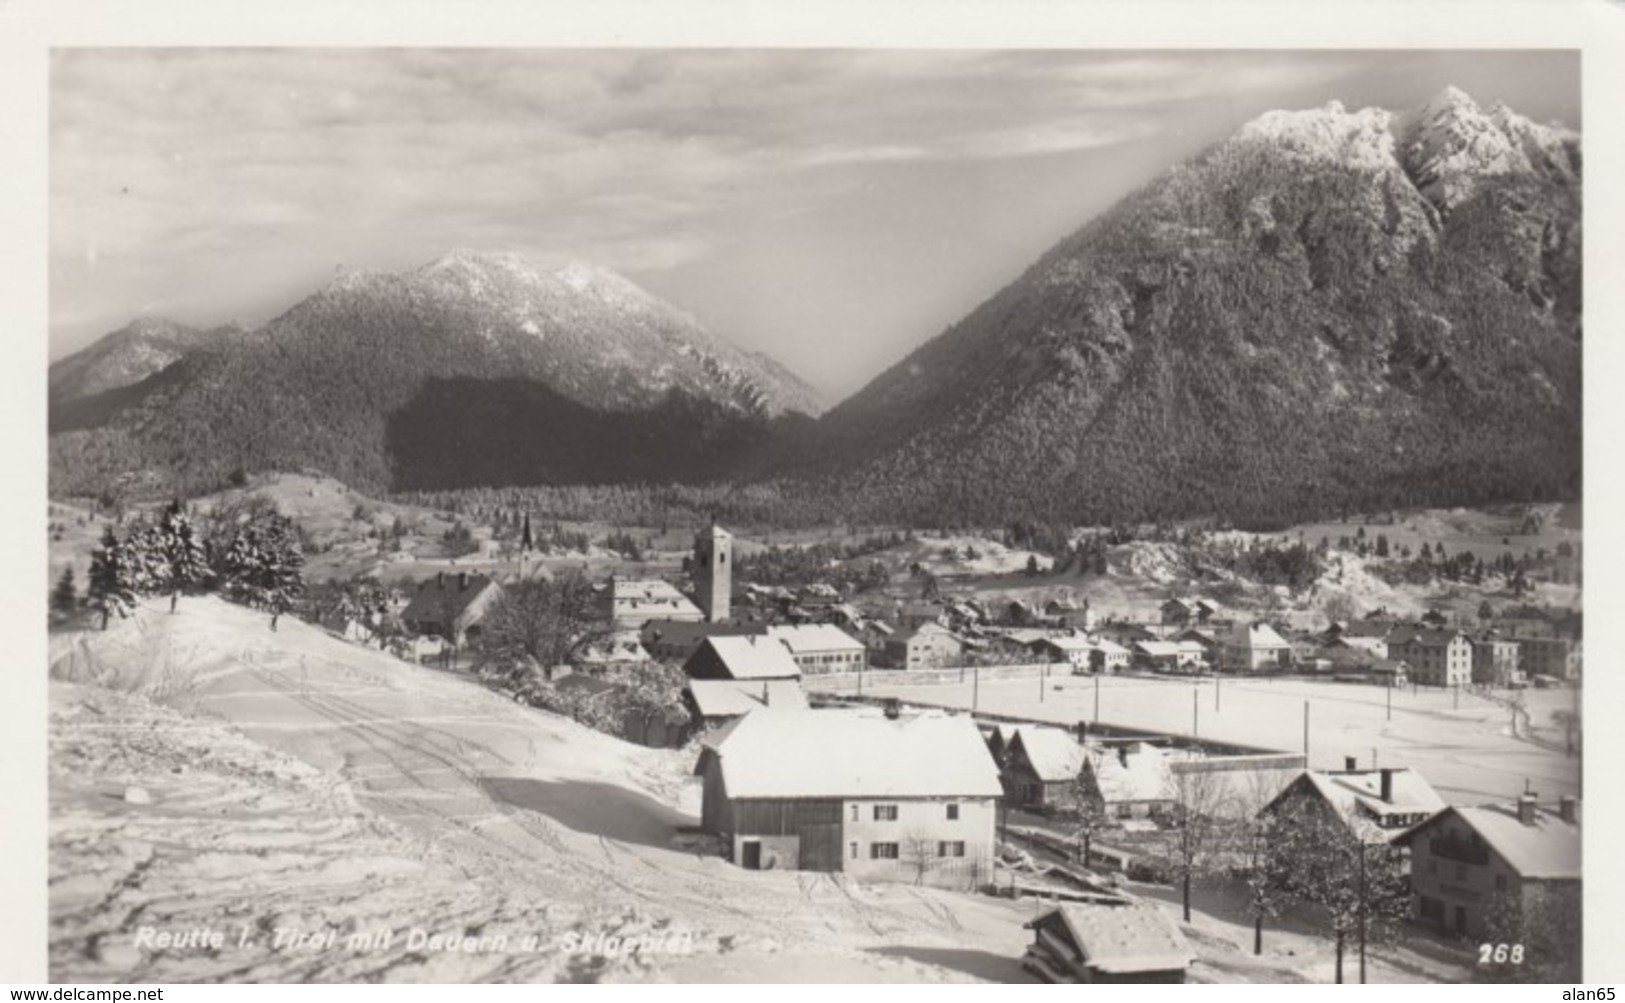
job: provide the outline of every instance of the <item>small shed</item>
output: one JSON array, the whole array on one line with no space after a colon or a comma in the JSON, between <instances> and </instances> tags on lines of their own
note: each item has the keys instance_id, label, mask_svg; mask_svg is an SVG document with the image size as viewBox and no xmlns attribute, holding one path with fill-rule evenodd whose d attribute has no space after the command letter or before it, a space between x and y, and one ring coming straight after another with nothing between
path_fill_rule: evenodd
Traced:
<instances>
[{"instance_id":1,"label":"small shed","mask_svg":"<svg viewBox=\"0 0 1625 1003\"><path fill-rule=\"evenodd\" d=\"M1045 981L1056 983L1183 983L1195 953L1173 921L1152 905L1136 901L1124 904L1084 903L1063 905L1024 925L1035 932L1023 960L1023 967Z\"/></svg>"}]
</instances>

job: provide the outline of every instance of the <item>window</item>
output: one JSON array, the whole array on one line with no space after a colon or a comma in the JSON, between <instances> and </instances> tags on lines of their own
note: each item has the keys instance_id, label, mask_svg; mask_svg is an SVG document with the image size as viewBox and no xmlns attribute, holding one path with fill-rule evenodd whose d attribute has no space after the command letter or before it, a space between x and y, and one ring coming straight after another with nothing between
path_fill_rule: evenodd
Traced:
<instances>
[{"instance_id":1,"label":"window","mask_svg":"<svg viewBox=\"0 0 1625 1003\"><path fill-rule=\"evenodd\" d=\"M859 856L859 846L858 842L854 841L850 843L850 858L856 860Z\"/></svg>"},{"instance_id":2,"label":"window","mask_svg":"<svg viewBox=\"0 0 1625 1003\"><path fill-rule=\"evenodd\" d=\"M898 817L898 805L874 805L873 817L874 821L896 821Z\"/></svg>"},{"instance_id":3,"label":"window","mask_svg":"<svg viewBox=\"0 0 1625 1003\"><path fill-rule=\"evenodd\" d=\"M894 842L879 842L870 844L870 859L890 859L894 860L899 858L899 845Z\"/></svg>"},{"instance_id":4,"label":"window","mask_svg":"<svg viewBox=\"0 0 1625 1003\"><path fill-rule=\"evenodd\" d=\"M938 857L954 857L961 858L965 856L965 841L939 841L937 852Z\"/></svg>"},{"instance_id":5,"label":"window","mask_svg":"<svg viewBox=\"0 0 1625 1003\"><path fill-rule=\"evenodd\" d=\"M851 804L851 821L855 822L859 821L859 805L855 804Z\"/></svg>"},{"instance_id":6,"label":"window","mask_svg":"<svg viewBox=\"0 0 1625 1003\"><path fill-rule=\"evenodd\" d=\"M946 807L946 818L949 820L959 820L959 804L948 804Z\"/></svg>"}]
</instances>

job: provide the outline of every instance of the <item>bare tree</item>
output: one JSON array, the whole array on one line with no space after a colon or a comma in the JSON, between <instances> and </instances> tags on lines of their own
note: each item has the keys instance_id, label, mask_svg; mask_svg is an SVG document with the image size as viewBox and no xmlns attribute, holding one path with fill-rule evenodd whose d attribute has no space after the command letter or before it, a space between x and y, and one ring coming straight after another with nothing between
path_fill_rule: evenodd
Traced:
<instances>
[{"instance_id":1,"label":"bare tree","mask_svg":"<svg viewBox=\"0 0 1625 1003\"><path fill-rule=\"evenodd\" d=\"M1059 802L1061 813L1071 833L1073 841L1079 848L1079 858L1086 868L1090 864L1092 839L1100 832L1113 826L1114 822L1106 808L1097 780L1094 762L1087 762L1073 783L1062 792Z\"/></svg>"},{"instance_id":2,"label":"bare tree","mask_svg":"<svg viewBox=\"0 0 1625 1003\"><path fill-rule=\"evenodd\" d=\"M1212 771L1195 769L1170 773L1168 785L1172 806L1173 840L1171 848L1172 872L1182 886L1183 919L1188 923L1191 918L1191 890L1193 879L1207 874L1222 857L1225 829L1224 816L1227 810L1228 791L1218 774Z\"/></svg>"},{"instance_id":3,"label":"bare tree","mask_svg":"<svg viewBox=\"0 0 1625 1003\"><path fill-rule=\"evenodd\" d=\"M914 873L915 885L923 885L928 874L939 866L941 859L937 853L937 842L928 834L921 832L912 832L904 840L900 852L902 862Z\"/></svg>"},{"instance_id":4,"label":"bare tree","mask_svg":"<svg viewBox=\"0 0 1625 1003\"><path fill-rule=\"evenodd\" d=\"M1279 771L1255 770L1248 772L1235 796L1231 847L1247 888L1248 902L1254 925L1253 954L1261 955L1265 920L1278 914L1280 908L1289 897L1281 874L1276 872L1277 844L1282 837L1277 816L1266 810L1280 790Z\"/></svg>"}]
</instances>

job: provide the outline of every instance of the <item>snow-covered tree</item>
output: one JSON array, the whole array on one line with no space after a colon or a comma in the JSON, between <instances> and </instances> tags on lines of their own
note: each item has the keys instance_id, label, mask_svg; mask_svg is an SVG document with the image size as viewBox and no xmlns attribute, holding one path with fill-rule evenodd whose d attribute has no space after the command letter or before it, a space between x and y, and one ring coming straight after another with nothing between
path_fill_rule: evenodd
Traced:
<instances>
[{"instance_id":1,"label":"snow-covered tree","mask_svg":"<svg viewBox=\"0 0 1625 1003\"><path fill-rule=\"evenodd\" d=\"M180 594L205 586L212 574L202 536L177 500L171 503L163 512L152 540L151 552L157 580L171 592L170 610L174 613Z\"/></svg>"},{"instance_id":2,"label":"snow-covered tree","mask_svg":"<svg viewBox=\"0 0 1625 1003\"><path fill-rule=\"evenodd\" d=\"M73 569L70 567L65 569L51 593L50 607L53 614L62 619L70 618L77 611L79 603L78 589L74 577Z\"/></svg>"},{"instance_id":3,"label":"snow-covered tree","mask_svg":"<svg viewBox=\"0 0 1625 1003\"><path fill-rule=\"evenodd\" d=\"M1405 852L1387 842L1374 823L1362 818L1342 818L1324 803L1305 797L1292 797L1275 805L1275 837L1272 841L1272 869L1291 896L1321 906L1328 918L1328 934L1336 944L1336 982L1344 981L1344 958L1352 936L1363 946L1370 940L1388 940L1398 922L1406 916L1410 903Z\"/></svg>"},{"instance_id":4,"label":"snow-covered tree","mask_svg":"<svg viewBox=\"0 0 1625 1003\"><path fill-rule=\"evenodd\" d=\"M1063 791L1059 805L1064 822L1079 850L1079 859L1085 866L1089 865L1093 838L1101 831L1110 828L1115 824L1106 808L1096 780L1095 764L1090 764L1083 769L1075 780Z\"/></svg>"},{"instance_id":5,"label":"snow-covered tree","mask_svg":"<svg viewBox=\"0 0 1625 1003\"><path fill-rule=\"evenodd\" d=\"M88 598L91 608L100 613L102 618L101 628L106 630L111 615L116 614L121 618L126 617L135 605L136 592L131 579L130 556L125 545L108 526L104 531L100 547L92 552L88 588Z\"/></svg>"},{"instance_id":6,"label":"snow-covered tree","mask_svg":"<svg viewBox=\"0 0 1625 1003\"><path fill-rule=\"evenodd\" d=\"M475 660L484 674L511 675L522 670L528 661L546 669L565 663L579 646L602 634L608 626L599 622L596 598L590 582L577 572L567 572L554 579L526 579L504 587L503 594L492 604L482 622Z\"/></svg>"}]
</instances>

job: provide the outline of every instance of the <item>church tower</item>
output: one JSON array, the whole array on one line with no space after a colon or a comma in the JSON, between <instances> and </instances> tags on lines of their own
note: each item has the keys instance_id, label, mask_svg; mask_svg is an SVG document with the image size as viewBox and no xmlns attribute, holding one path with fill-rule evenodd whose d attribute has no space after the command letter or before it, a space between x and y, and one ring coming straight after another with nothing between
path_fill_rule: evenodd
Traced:
<instances>
[{"instance_id":1,"label":"church tower","mask_svg":"<svg viewBox=\"0 0 1625 1003\"><path fill-rule=\"evenodd\" d=\"M716 623L728 620L730 615L732 542L731 534L713 523L696 535L693 555L692 570L698 604L704 613L708 622Z\"/></svg>"}]
</instances>

